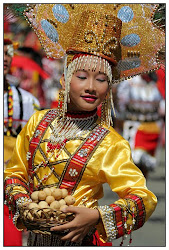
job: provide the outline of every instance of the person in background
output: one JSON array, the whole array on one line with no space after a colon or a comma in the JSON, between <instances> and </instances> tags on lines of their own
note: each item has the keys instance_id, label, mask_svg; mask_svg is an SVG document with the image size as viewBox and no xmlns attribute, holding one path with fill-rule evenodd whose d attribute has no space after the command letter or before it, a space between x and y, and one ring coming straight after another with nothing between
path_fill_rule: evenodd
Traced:
<instances>
[{"instance_id":1,"label":"person in background","mask_svg":"<svg viewBox=\"0 0 169 250\"><path fill-rule=\"evenodd\" d=\"M62 75L63 71L63 59L58 60L50 58L48 58L44 56L42 60L43 67L46 72L50 75L50 77L44 80L43 83L43 88L45 96L46 104L46 108L53 108L57 107L58 104L59 90L62 88L60 83L60 79Z\"/></svg>"},{"instance_id":2,"label":"person in background","mask_svg":"<svg viewBox=\"0 0 169 250\"><path fill-rule=\"evenodd\" d=\"M153 73L139 75L129 80L120 83L117 87L117 115L118 119L123 121L123 132L122 134L125 139L129 141L131 148L132 152L132 156L135 163L141 170L146 178L148 178L148 174L152 171L154 171L157 164L157 160L155 155L157 147L159 144L159 140L163 124L163 117L165 113L164 99L161 94L158 88L157 83L157 76L156 72L151 72Z\"/></svg>"},{"instance_id":3,"label":"person in background","mask_svg":"<svg viewBox=\"0 0 169 250\"><path fill-rule=\"evenodd\" d=\"M40 106L39 102L33 95L26 91L11 84L8 80L8 74L10 73L10 69L13 56L17 45L13 43L10 39L4 39L4 168L5 168L11 157L16 140L17 136L25 125L29 119L32 115L34 113L38 110L40 110ZM5 204L4 209L4 246L22 246L22 234L15 228L13 224L9 218L9 209Z\"/></svg>"},{"instance_id":4,"label":"person in background","mask_svg":"<svg viewBox=\"0 0 169 250\"><path fill-rule=\"evenodd\" d=\"M112 128L111 111L113 107L112 92L112 84L124 77L128 77L157 67L156 56L156 51L165 41L165 36L163 32L151 24L152 16L155 10L154 5L130 4L37 4L28 8L24 13L35 30L48 56L55 58L65 57L64 72L61 79L62 89L60 93L59 104L57 109L42 110L34 114L18 136L14 153L5 171L5 186L6 201L15 216L13 222L17 228L23 229L24 225L21 220L20 206L27 205L31 202L31 195L33 191L41 190L46 187L56 187L67 190L76 200L75 204L62 210L65 213L71 213L75 216L73 220L63 225L53 225L47 234L31 231L27 246L81 246L111 245L116 238L122 238L121 246L125 235L131 235L132 231L139 229L152 214L157 204L157 197L147 188L145 179L139 168L133 163L129 143ZM119 199L99 207L99 199L103 197L103 183L108 183L112 191L117 193ZM101 119L97 115L97 108L102 105ZM130 30L134 28L137 34L130 34ZM151 59L152 64L146 59L148 55ZM147 39L147 33L153 37ZM65 234L59 237L60 232ZM143 11L144 15L140 15Z\"/></svg>"},{"instance_id":5,"label":"person in background","mask_svg":"<svg viewBox=\"0 0 169 250\"><path fill-rule=\"evenodd\" d=\"M41 54L30 47L19 47L17 50L17 55L14 56L12 61L11 68L11 73L12 77L10 78L16 79L20 87L25 90L29 92L39 100L41 108L45 108L46 106L46 101L43 86L44 80L48 79L49 78L49 74L47 74L43 68L42 62L42 58Z\"/></svg>"}]
</instances>

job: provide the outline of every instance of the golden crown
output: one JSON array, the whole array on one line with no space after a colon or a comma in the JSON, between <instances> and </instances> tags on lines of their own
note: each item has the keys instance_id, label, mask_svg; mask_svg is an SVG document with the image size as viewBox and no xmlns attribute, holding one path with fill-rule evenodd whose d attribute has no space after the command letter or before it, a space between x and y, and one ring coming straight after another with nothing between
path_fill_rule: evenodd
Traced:
<instances>
[{"instance_id":1,"label":"golden crown","mask_svg":"<svg viewBox=\"0 0 169 250\"><path fill-rule=\"evenodd\" d=\"M132 76L158 68L158 53L162 46L165 46L165 33L154 24L153 20L153 16L158 6L154 4L33 4L25 10L24 14L28 21L35 31L48 57L56 59L62 58L67 53L75 53L80 52L85 53L89 53L104 57L115 65L114 72L116 79L123 79Z\"/></svg>"}]
</instances>

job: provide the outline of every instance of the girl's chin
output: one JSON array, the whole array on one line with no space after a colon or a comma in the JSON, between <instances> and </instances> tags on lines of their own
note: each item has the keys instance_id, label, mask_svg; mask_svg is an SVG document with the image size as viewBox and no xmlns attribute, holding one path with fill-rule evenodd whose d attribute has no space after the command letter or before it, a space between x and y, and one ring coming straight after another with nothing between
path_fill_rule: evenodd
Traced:
<instances>
[{"instance_id":1,"label":"girl's chin","mask_svg":"<svg viewBox=\"0 0 169 250\"><path fill-rule=\"evenodd\" d=\"M81 112L81 111L85 112L89 112L95 110L98 106L94 105L90 106L92 105L86 105L82 107L83 106L79 107L81 106L75 107L71 105L68 105L68 110L70 111Z\"/></svg>"},{"instance_id":2,"label":"girl's chin","mask_svg":"<svg viewBox=\"0 0 169 250\"><path fill-rule=\"evenodd\" d=\"M93 108L87 109L81 109L83 108L79 109L81 108L77 109L68 108L68 111L75 112L90 112L96 109L97 107Z\"/></svg>"}]
</instances>

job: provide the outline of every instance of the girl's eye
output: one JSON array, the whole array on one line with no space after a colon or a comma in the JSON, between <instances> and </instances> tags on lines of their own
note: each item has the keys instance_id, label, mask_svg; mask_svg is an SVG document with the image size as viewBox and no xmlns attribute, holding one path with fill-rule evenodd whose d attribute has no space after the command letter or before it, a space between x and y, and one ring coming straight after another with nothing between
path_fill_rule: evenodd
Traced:
<instances>
[{"instance_id":1,"label":"girl's eye","mask_svg":"<svg viewBox=\"0 0 169 250\"><path fill-rule=\"evenodd\" d=\"M87 78L84 76L77 76L78 78L83 80Z\"/></svg>"},{"instance_id":2,"label":"girl's eye","mask_svg":"<svg viewBox=\"0 0 169 250\"><path fill-rule=\"evenodd\" d=\"M105 82L107 80L105 79L97 79L97 81L101 82Z\"/></svg>"}]
</instances>

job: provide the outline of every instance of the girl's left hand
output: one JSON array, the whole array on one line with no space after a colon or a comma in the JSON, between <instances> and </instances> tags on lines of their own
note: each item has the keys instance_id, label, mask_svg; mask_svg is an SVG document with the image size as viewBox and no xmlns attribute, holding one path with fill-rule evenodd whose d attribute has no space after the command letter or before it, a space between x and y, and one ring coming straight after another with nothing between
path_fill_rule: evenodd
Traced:
<instances>
[{"instance_id":1,"label":"girl's left hand","mask_svg":"<svg viewBox=\"0 0 169 250\"><path fill-rule=\"evenodd\" d=\"M90 229L97 224L100 217L99 211L96 209L92 209L84 207L72 207L74 206L70 207L64 208L63 212L68 212L73 213L75 214L75 218L70 222L67 223L63 225L53 227L49 230L54 231L62 231L68 229L70 229L69 230L68 234L61 238L61 240L68 240L74 242L81 242Z\"/></svg>"}]
</instances>

